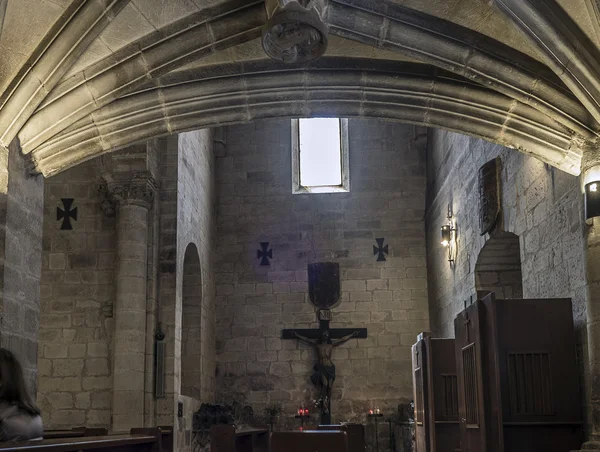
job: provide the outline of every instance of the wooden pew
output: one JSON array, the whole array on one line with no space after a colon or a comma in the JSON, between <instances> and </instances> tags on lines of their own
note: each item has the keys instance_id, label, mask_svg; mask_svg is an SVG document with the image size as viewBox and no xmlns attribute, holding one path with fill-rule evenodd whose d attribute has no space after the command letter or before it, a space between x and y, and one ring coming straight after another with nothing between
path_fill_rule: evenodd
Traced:
<instances>
[{"instance_id":1,"label":"wooden pew","mask_svg":"<svg viewBox=\"0 0 600 452\"><path fill-rule=\"evenodd\" d=\"M96 436L104 436L108 435L108 429L104 428L76 427L70 430L65 429L47 430L44 431L44 439L51 439L72 438ZM161 438L162 436L161 444L163 452L171 452L173 449L173 426L160 426L158 427L161 431ZM141 433L143 433L148 429L142 429Z\"/></svg>"},{"instance_id":2,"label":"wooden pew","mask_svg":"<svg viewBox=\"0 0 600 452\"><path fill-rule=\"evenodd\" d=\"M70 430L45 430L43 436L44 439L76 438L77 437L104 436L109 434L107 428L94 428L80 427L76 427Z\"/></svg>"},{"instance_id":3,"label":"wooden pew","mask_svg":"<svg viewBox=\"0 0 600 452\"><path fill-rule=\"evenodd\" d=\"M345 424L341 425L320 425L316 428L321 431L334 430L341 430L346 432L348 436L348 452L365 452L366 448L365 433L364 425L360 424Z\"/></svg>"},{"instance_id":4,"label":"wooden pew","mask_svg":"<svg viewBox=\"0 0 600 452\"><path fill-rule=\"evenodd\" d=\"M295 431L273 432L271 435L271 444L270 452L348 452L348 435L346 431L338 430L339 431L327 430L306 430L302 431Z\"/></svg>"},{"instance_id":5,"label":"wooden pew","mask_svg":"<svg viewBox=\"0 0 600 452\"><path fill-rule=\"evenodd\" d=\"M12 442L0 443L0 451L5 452L13 452L33 451L40 452L71 452L84 451L107 452L111 451L120 452L165 452L162 446L162 436L163 434L159 428L152 428L150 429L132 429L131 433L127 434L96 436L84 436L68 438L60 438L46 439L34 441Z\"/></svg>"},{"instance_id":6,"label":"wooden pew","mask_svg":"<svg viewBox=\"0 0 600 452\"><path fill-rule=\"evenodd\" d=\"M268 429L256 429L236 430L234 425L213 425L210 430L211 446L211 452L268 452L269 436Z\"/></svg>"},{"instance_id":7,"label":"wooden pew","mask_svg":"<svg viewBox=\"0 0 600 452\"><path fill-rule=\"evenodd\" d=\"M161 431L162 440L161 441L162 452L172 452L174 443L174 430L173 426L157 426Z\"/></svg>"}]
</instances>

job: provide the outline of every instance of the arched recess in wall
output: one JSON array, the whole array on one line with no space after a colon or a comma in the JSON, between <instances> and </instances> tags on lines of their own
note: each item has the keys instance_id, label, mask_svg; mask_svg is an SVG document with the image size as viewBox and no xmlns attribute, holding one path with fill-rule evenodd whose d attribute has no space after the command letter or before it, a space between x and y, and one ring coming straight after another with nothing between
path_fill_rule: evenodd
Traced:
<instances>
[{"instance_id":1,"label":"arched recess in wall","mask_svg":"<svg viewBox=\"0 0 600 452\"><path fill-rule=\"evenodd\" d=\"M490 292L494 293L497 299L506 299L523 298L523 292L519 237L513 233L501 231L493 234L479 253L475 269L475 284L478 298Z\"/></svg>"},{"instance_id":2,"label":"arched recess in wall","mask_svg":"<svg viewBox=\"0 0 600 452\"><path fill-rule=\"evenodd\" d=\"M182 292L182 325L181 348L181 394L197 399L201 399L201 324L202 290L201 268L198 250L195 244L191 243L187 246L184 258Z\"/></svg>"}]
</instances>

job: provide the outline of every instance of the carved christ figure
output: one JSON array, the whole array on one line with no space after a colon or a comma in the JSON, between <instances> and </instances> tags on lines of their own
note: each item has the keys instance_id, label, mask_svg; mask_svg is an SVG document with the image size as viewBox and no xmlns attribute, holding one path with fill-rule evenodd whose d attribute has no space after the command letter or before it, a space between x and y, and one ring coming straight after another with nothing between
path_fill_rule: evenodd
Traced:
<instances>
[{"instance_id":1,"label":"carved christ figure","mask_svg":"<svg viewBox=\"0 0 600 452\"><path fill-rule=\"evenodd\" d=\"M301 335L296 332L293 333L297 339L313 347L318 355L318 362L313 368L314 372L311 376L311 380L313 384L321 389L322 410L328 414L329 411L332 389L336 376L335 366L331 359L332 351L334 347L338 346L359 335L358 331L333 341L330 338L328 330L323 330L319 339L310 339Z\"/></svg>"}]
</instances>

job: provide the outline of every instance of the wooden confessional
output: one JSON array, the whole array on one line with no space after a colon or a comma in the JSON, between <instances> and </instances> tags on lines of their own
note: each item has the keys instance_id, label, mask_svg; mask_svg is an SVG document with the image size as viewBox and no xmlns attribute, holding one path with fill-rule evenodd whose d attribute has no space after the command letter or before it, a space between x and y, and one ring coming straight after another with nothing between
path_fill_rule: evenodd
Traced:
<instances>
[{"instance_id":1,"label":"wooden confessional","mask_svg":"<svg viewBox=\"0 0 600 452\"><path fill-rule=\"evenodd\" d=\"M453 452L460 451L460 439L458 409L457 378L455 356L455 339L444 339L432 338L430 333L421 333L412 348L413 370L413 382L415 406L416 434L417 452Z\"/></svg>"},{"instance_id":2,"label":"wooden confessional","mask_svg":"<svg viewBox=\"0 0 600 452\"><path fill-rule=\"evenodd\" d=\"M582 420L571 299L529 299L497 300L490 294L467 308L455 318L456 361L458 374L458 384L461 448L462 452L565 452L580 449L582 438Z\"/></svg>"}]
</instances>

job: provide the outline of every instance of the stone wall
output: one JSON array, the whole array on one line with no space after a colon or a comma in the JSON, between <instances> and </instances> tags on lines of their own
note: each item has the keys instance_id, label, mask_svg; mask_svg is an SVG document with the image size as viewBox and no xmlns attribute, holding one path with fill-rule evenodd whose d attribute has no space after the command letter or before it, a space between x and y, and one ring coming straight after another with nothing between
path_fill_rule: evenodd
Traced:
<instances>
[{"instance_id":1,"label":"stone wall","mask_svg":"<svg viewBox=\"0 0 600 452\"><path fill-rule=\"evenodd\" d=\"M189 435L192 411L198 409L199 400L213 402L215 387L215 332L214 283L212 273L212 246L215 228L215 190L213 180L212 134L207 130L157 140L84 163L45 181L41 333L39 344L39 399L47 428L60 428L81 425L110 427L112 382L111 357L115 279L116 218L105 213L114 206L98 188L102 173L126 175L146 171L156 174L159 184L156 200L148 215L147 358L145 392L145 425L170 425L176 422L177 402L182 400L189 415L184 421ZM201 377L198 382L199 391L194 398L180 397L183 278L183 263L186 247L191 243L198 248L201 272L200 346L197 352L200 362ZM153 344L156 320L160 322L167 339L166 382L167 398L154 400ZM60 230L62 221L56 221L56 207L62 207L61 198L72 198L79 218L72 220L73 230Z\"/></svg>"},{"instance_id":2,"label":"stone wall","mask_svg":"<svg viewBox=\"0 0 600 452\"><path fill-rule=\"evenodd\" d=\"M502 210L500 229L516 234L519 238L523 297L570 297L573 301L573 316L580 346L579 355L582 368L582 349L586 343L586 294L585 285L582 199L579 179L548 166L536 159L510 149L458 134L432 129L429 135L428 158L428 192L427 237L430 311L433 332L440 337L454 337L453 319L476 292L476 264L484 246L492 241L488 235L482 237L479 233L479 200L477 182L479 168L488 161L499 156L501 160ZM456 263L451 267L446 258L446 250L439 245L440 228L446 221L447 205L451 203L458 230ZM489 272L493 259L483 259ZM501 267L501 258L495 259Z\"/></svg>"},{"instance_id":3,"label":"stone wall","mask_svg":"<svg viewBox=\"0 0 600 452\"><path fill-rule=\"evenodd\" d=\"M211 130L201 130L182 134L179 137L178 215L178 253L180 260L178 275L178 306L182 307L183 289L183 260L187 246L191 243L195 244L200 258L201 288L203 293L197 294L202 297L200 334L201 338L201 400L208 402L214 401L215 383L215 288L213 266L213 248L215 240L216 222L216 195L214 175L213 137Z\"/></svg>"},{"instance_id":4,"label":"stone wall","mask_svg":"<svg viewBox=\"0 0 600 452\"><path fill-rule=\"evenodd\" d=\"M494 230L492 237L487 241L479 254L475 267L475 290L482 292L493 292L498 299L523 298L522 274L519 237L509 232L503 232Z\"/></svg>"},{"instance_id":5,"label":"stone wall","mask_svg":"<svg viewBox=\"0 0 600 452\"><path fill-rule=\"evenodd\" d=\"M312 350L294 340L281 340L281 329L288 328L317 327L315 314L308 300L307 263L333 260L340 263L342 285L342 304L333 311L332 327L368 327L368 339L354 339L334 350L333 359L337 369L333 403L333 421L366 421L365 414L370 407L380 407L387 415L395 412L401 400L412 398L410 348L418 333L429 328L424 231L425 154L426 138L424 129L395 123L355 120L349 122L351 193L292 195L291 154L291 125L289 120L263 121L226 128L226 150L216 157L218 192L218 242L216 246L217 314L217 401L247 403L253 406L255 414L261 415L267 405L283 406L285 418L291 422L300 403L308 405L317 395L309 380L315 357ZM261 242L268 242L274 254L269 266L261 266L257 254ZM386 262L378 262L373 250L377 238L384 238L389 251Z\"/></svg>"},{"instance_id":6,"label":"stone wall","mask_svg":"<svg viewBox=\"0 0 600 452\"><path fill-rule=\"evenodd\" d=\"M475 267L480 253L490 236L479 235L479 199L477 185L478 170L483 164L497 156L501 157L502 215L500 228L519 236L524 297L572 297L576 329L581 333L585 333L585 279L583 258L582 206L579 179L548 166L536 159L515 151L477 139L432 128L429 139L428 160L429 201L427 216L428 240L428 263L430 306L432 327L436 334L446 337L453 337L453 318L463 309L465 300L475 293ZM449 202L452 206L458 229L456 265L452 267L444 257L446 250L439 245L440 228L444 223Z\"/></svg>"},{"instance_id":7,"label":"stone wall","mask_svg":"<svg viewBox=\"0 0 600 452\"><path fill-rule=\"evenodd\" d=\"M29 174L25 161L17 144L13 142L7 154L5 149L0 146L2 169L0 180L0 245L2 257L0 262L1 300L0 310L1 320L0 336L1 346L15 353L22 365L26 382L32 394L36 395L37 377L37 350L40 304L40 285L41 273L44 183L41 176L34 177Z\"/></svg>"},{"instance_id":8,"label":"stone wall","mask_svg":"<svg viewBox=\"0 0 600 452\"><path fill-rule=\"evenodd\" d=\"M157 322L165 336L166 345L165 356L165 365L166 397L156 400L156 425L175 425L176 420L175 416L177 399L175 377L176 300L177 242L177 230L178 146L178 136L174 135L166 138L156 140L155 146L159 149L159 165L158 170L160 182L159 210L159 222L158 253L159 262L158 271L158 299L159 305Z\"/></svg>"},{"instance_id":9,"label":"stone wall","mask_svg":"<svg viewBox=\"0 0 600 452\"><path fill-rule=\"evenodd\" d=\"M111 341L113 329L113 317L115 258L115 218L106 216L101 207L104 197L97 189L97 183L110 157L91 160L45 181L42 287L39 347L39 385L38 400L43 413L44 423L47 428L69 428L80 425L110 427L112 383L111 358ZM60 198L74 198L73 208L77 208L77 221L71 220L73 230L61 230L62 221L57 221L57 207L64 208Z\"/></svg>"},{"instance_id":10,"label":"stone wall","mask_svg":"<svg viewBox=\"0 0 600 452\"><path fill-rule=\"evenodd\" d=\"M178 402L182 403L184 416L178 419L178 449L184 451L191 450L192 414L200 408L200 403L213 403L215 391L215 290L213 266L213 252L215 229L215 208L216 196L214 178L213 133L209 129L179 134L177 192L177 250L176 303L175 386L179 395ZM182 372L187 374L186 383L190 382L189 377L200 379L192 382L193 388L182 386ZM199 261L199 269L193 260ZM189 251L186 263L186 249Z\"/></svg>"}]
</instances>

